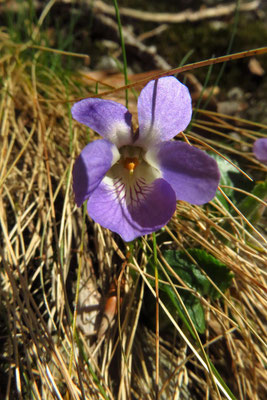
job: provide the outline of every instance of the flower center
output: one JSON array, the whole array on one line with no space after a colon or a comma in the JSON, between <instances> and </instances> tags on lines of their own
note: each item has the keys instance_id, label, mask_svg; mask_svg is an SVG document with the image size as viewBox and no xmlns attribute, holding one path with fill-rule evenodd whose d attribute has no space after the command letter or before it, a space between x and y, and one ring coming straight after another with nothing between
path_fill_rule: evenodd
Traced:
<instances>
[{"instance_id":1,"label":"flower center","mask_svg":"<svg viewBox=\"0 0 267 400\"><path fill-rule=\"evenodd\" d=\"M133 173L135 169L139 163L139 161L137 157L125 157L127 158L123 159L123 166L128 170L130 174L134 174Z\"/></svg>"},{"instance_id":2,"label":"flower center","mask_svg":"<svg viewBox=\"0 0 267 400\"><path fill-rule=\"evenodd\" d=\"M141 204L144 198L148 195L150 184L156 180L162 177L161 171L158 168L151 165L145 160L145 152L141 147L127 145L120 148L120 158L110 169L106 174L103 181L111 190L112 195L123 205L134 207Z\"/></svg>"}]
</instances>

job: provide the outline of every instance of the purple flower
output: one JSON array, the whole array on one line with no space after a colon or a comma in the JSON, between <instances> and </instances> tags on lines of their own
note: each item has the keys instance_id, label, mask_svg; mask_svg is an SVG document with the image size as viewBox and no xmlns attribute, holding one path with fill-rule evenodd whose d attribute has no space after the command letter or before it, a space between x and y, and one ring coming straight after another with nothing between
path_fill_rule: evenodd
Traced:
<instances>
[{"instance_id":1,"label":"purple flower","mask_svg":"<svg viewBox=\"0 0 267 400\"><path fill-rule=\"evenodd\" d=\"M267 138L262 138L255 141L253 147L253 152L256 158L261 162L267 165Z\"/></svg>"},{"instance_id":2,"label":"purple flower","mask_svg":"<svg viewBox=\"0 0 267 400\"><path fill-rule=\"evenodd\" d=\"M191 98L188 89L174 77L165 77L154 81L150 81L141 92L138 101L138 110L139 130L133 133L131 122L132 116L124 106L113 101L93 98L85 99L75 104L72 108L73 118L88 126L104 138L88 144L82 151L75 163L73 171L73 186L76 202L79 207L88 198L87 207L88 213L95 222L119 234L126 241L130 241L139 236L153 232L164 226L171 218L176 209L176 200L182 200L198 205L206 203L214 197L220 177L216 161L202 151L183 142L170 140L177 134L186 128L190 121L192 112Z\"/></svg>"}]
</instances>

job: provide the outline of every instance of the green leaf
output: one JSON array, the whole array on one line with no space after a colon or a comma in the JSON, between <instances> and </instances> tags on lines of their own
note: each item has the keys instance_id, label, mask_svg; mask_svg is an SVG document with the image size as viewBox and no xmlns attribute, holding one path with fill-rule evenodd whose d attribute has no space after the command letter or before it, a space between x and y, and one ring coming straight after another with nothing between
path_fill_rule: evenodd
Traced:
<instances>
[{"instance_id":1,"label":"green leaf","mask_svg":"<svg viewBox=\"0 0 267 400\"><path fill-rule=\"evenodd\" d=\"M178 291L182 299L190 317L197 331L202 334L205 332L205 317L203 308L201 303L199 299L192 294L185 291ZM161 290L164 291L171 303L168 308L173 314L173 310L175 310L194 338L196 337L187 319L183 309L175 293L171 287L167 285L161 285Z\"/></svg>"},{"instance_id":2,"label":"green leaf","mask_svg":"<svg viewBox=\"0 0 267 400\"><path fill-rule=\"evenodd\" d=\"M190 293L188 293L183 300L189 314L195 326L195 327L200 334L203 334L205 331L205 316L203 307L200 301L200 300Z\"/></svg>"},{"instance_id":3,"label":"green leaf","mask_svg":"<svg viewBox=\"0 0 267 400\"><path fill-rule=\"evenodd\" d=\"M168 250L163 253L166 260L174 270L183 280L188 286L194 289L204 296L208 296L213 299L219 298L220 294L198 267L192 263L184 252L172 250ZM223 293L231 284L233 275L226 266L214 257L203 250L199 249L192 249L188 251L199 265L219 288Z\"/></svg>"},{"instance_id":4,"label":"green leaf","mask_svg":"<svg viewBox=\"0 0 267 400\"><path fill-rule=\"evenodd\" d=\"M197 262L200 267L204 270L209 277L223 293L231 286L232 280L234 275L228 268L228 267L213 256L209 254L205 251L201 249L193 249L188 251ZM210 282L210 288L206 294L215 299L220 297L220 293L213 287Z\"/></svg>"},{"instance_id":5,"label":"green leaf","mask_svg":"<svg viewBox=\"0 0 267 400\"><path fill-rule=\"evenodd\" d=\"M247 196L238 204L238 208L242 213L250 222L254 224L258 222L258 221L261 217L264 211L265 207L264 205L254 198L251 197L251 196ZM267 179L265 182L261 182L255 185L252 191L252 194L260 199L265 201L267 198Z\"/></svg>"},{"instance_id":6,"label":"green leaf","mask_svg":"<svg viewBox=\"0 0 267 400\"><path fill-rule=\"evenodd\" d=\"M212 299L218 299L221 295L205 275L200 271L199 267L192 263L185 252L173 250L167 250L162 253L166 260L180 278L191 288L197 291L200 295L209 297ZM214 257L201 249L190 249L189 252L198 264L220 289L223 293L231 284L233 275L226 266ZM202 334L205 332L205 317L203 308L200 300L193 294L185 290L180 289L178 291L192 321L197 331ZM177 296L172 287L166 284L159 283L160 297L173 316L176 312L194 338L195 336ZM149 270L155 266L150 260L148 264L148 272L153 273ZM163 273L159 270L159 278L164 279ZM154 287L154 281L151 281L151 282Z\"/></svg>"},{"instance_id":7,"label":"green leaf","mask_svg":"<svg viewBox=\"0 0 267 400\"><path fill-rule=\"evenodd\" d=\"M181 319L183 323L194 339L196 339L194 332L189 321L175 292L171 286L167 284L159 282L159 296L173 317L177 316ZM178 290L180 296L192 320L197 331L201 334L205 332L205 324L204 311L200 301L191 293L187 291L183 290ZM147 300L145 308L145 317L147 322L151 323L151 316L154 314L150 308L150 301ZM160 317L161 328L166 328L170 322L163 312ZM148 263L147 268L147 272L153 275L153 271L154 265L151 258ZM159 269L159 278L165 280L164 274ZM155 281L151 280L150 282L153 287L155 287Z\"/></svg>"}]
</instances>

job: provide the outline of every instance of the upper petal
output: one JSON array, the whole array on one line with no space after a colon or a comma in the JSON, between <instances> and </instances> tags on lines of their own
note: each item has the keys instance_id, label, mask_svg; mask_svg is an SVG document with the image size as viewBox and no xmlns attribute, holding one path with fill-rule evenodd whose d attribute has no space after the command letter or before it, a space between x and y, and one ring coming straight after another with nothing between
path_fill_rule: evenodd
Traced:
<instances>
[{"instance_id":1,"label":"upper petal","mask_svg":"<svg viewBox=\"0 0 267 400\"><path fill-rule=\"evenodd\" d=\"M91 128L98 133L104 138L110 141L120 147L132 143L132 134L131 121L132 117L127 108L117 102L95 98L88 98L75 103L72 108L72 116L79 122Z\"/></svg>"},{"instance_id":2,"label":"upper petal","mask_svg":"<svg viewBox=\"0 0 267 400\"><path fill-rule=\"evenodd\" d=\"M253 149L255 156L259 161L267 165L267 138L260 138L254 142Z\"/></svg>"},{"instance_id":3,"label":"upper petal","mask_svg":"<svg viewBox=\"0 0 267 400\"><path fill-rule=\"evenodd\" d=\"M149 150L146 155L146 160L152 165L158 166L162 172L162 176L172 187L176 194L177 200L183 200L193 204L200 205L209 202L215 195L220 179L220 173L216 161L211 157L201 150L188 144L183 142L174 141L161 143L153 149Z\"/></svg>"},{"instance_id":4,"label":"upper petal","mask_svg":"<svg viewBox=\"0 0 267 400\"><path fill-rule=\"evenodd\" d=\"M138 180L135 187L130 194L130 201L126 201L128 197L125 193L125 188L122 182L108 180L105 178L89 198L87 205L88 212L92 219L104 227L119 234L125 241L131 241L140 236L156 231L166 224L172 216L176 208L176 197L174 192L170 185L162 179L157 179L148 185L141 180Z\"/></svg>"},{"instance_id":5,"label":"upper petal","mask_svg":"<svg viewBox=\"0 0 267 400\"><path fill-rule=\"evenodd\" d=\"M139 138L136 144L140 144L147 148L152 144L154 144L171 139L177 134L185 129L191 120L192 112L192 103L190 94L188 88L177 79L173 77L164 77L157 80L150 81L141 92L138 101Z\"/></svg>"},{"instance_id":6,"label":"upper petal","mask_svg":"<svg viewBox=\"0 0 267 400\"><path fill-rule=\"evenodd\" d=\"M100 183L108 170L110 169L112 165L116 163L120 156L119 152L115 145L106 140L97 140L91 143L90 143L84 148L75 162L73 169L73 188L75 196L75 201L78 206L81 206L83 202L87 199Z\"/></svg>"}]
</instances>

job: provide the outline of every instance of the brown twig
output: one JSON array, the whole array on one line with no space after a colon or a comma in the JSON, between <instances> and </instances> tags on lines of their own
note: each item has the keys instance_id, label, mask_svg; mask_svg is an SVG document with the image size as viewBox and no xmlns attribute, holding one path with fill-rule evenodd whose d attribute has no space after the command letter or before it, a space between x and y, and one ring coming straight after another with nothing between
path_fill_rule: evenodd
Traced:
<instances>
[{"instance_id":1,"label":"brown twig","mask_svg":"<svg viewBox=\"0 0 267 400\"><path fill-rule=\"evenodd\" d=\"M225 5L219 5L215 7L205 8L201 9L197 11L193 11L189 9L179 13L156 13L133 9L124 7L120 7L120 12L121 16L128 17L145 21L150 21L160 23L173 23L194 22L206 19L218 18L230 15L235 11L236 7L236 2ZM110 6L100 0L96 0L93 4L95 10L111 15L115 15L114 8L113 6ZM256 0L240 5L239 10L243 12L253 11L257 9L260 4L260 0Z\"/></svg>"}]
</instances>

